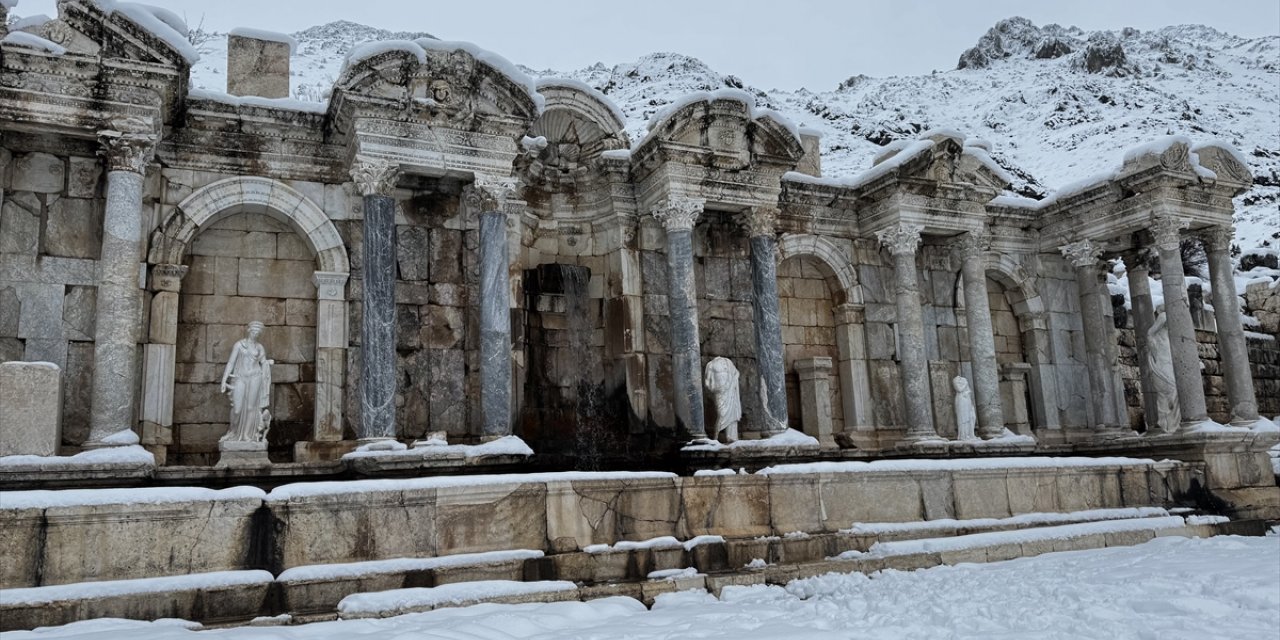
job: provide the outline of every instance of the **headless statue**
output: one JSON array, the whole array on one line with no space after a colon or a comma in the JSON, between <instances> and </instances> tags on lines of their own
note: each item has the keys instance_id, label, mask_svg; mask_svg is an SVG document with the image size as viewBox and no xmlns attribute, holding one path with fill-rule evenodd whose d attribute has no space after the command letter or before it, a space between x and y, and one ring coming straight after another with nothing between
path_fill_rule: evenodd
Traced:
<instances>
[{"instance_id":1,"label":"headless statue","mask_svg":"<svg viewBox=\"0 0 1280 640\"><path fill-rule=\"evenodd\" d=\"M1152 389L1156 397L1157 428L1167 433L1175 432L1181 420L1180 408L1178 402L1176 383L1173 372L1173 365L1167 323L1167 313L1162 313L1155 321L1147 333L1146 345L1148 369L1152 378Z\"/></svg>"},{"instance_id":2,"label":"headless statue","mask_svg":"<svg viewBox=\"0 0 1280 640\"><path fill-rule=\"evenodd\" d=\"M713 397L717 415L715 424L710 436L714 441L722 431L728 444L738 440L738 424L742 416L742 411L739 392L739 373L732 361L723 357L715 357L705 367L704 385Z\"/></svg>"},{"instance_id":3,"label":"headless statue","mask_svg":"<svg viewBox=\"0 0 1280 640\"><path fill-rule=\"evenodd\" d=\"M972 391L966 378L957 375L953 380L955 416L957 423L957 441L978 440L975 434L976 422L976 413Z\"/></svg>"}]
</instances>

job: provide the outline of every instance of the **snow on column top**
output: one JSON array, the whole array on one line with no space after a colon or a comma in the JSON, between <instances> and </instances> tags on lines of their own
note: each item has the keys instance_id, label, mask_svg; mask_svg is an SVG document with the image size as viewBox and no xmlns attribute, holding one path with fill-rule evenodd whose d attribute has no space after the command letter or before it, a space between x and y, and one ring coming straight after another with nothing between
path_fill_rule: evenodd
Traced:
<instances>
[{"instance_id":1,"label":"snow on column top","mask_svg":"<svg viewBox=\"0 0 1280 640\"><path fill-rule=\"evenodd\" d=\"M188 28L184 20L170 10L149 5L111 0L85 0L97 7L109 16L118 13L122 15L135 24L164 42L181 55L188 64L195 64L200 58L199 54L188 38Z\"/></svg>"},{"instance_id":2,"label":"snow on column top","mask_svg":"<svg viewBox=\"0 0 1280 640\"><path fill-rule=\"evenodd\" d=\"M460 50L469 53L479 61L493 68L523 89L535 104L539 113L544 109L545 101L537 91L535 83L514 64L502 56L469 42L459 41L446 41L427 38L422 38L413 41L403 40L371 41L363 43L353 48L345 59L340 75L359 62L377 55L391 51L402 51L414 55L421 64L426 62L426 51L430 50L449 53Z\"/></svg>"},{"instance_id":3,"label":"snow on column top","mask_svg":"<svg viewBox=\"0 0 1280 640\"><path fill-rule=\"evenodd\" d=\"M259 40L288 44L291 56L296 52L297 42L294 38L286 34L282 33L247 27L237 27L228 32L228 36L234 36Z\"/></svg>"}]
</instances>

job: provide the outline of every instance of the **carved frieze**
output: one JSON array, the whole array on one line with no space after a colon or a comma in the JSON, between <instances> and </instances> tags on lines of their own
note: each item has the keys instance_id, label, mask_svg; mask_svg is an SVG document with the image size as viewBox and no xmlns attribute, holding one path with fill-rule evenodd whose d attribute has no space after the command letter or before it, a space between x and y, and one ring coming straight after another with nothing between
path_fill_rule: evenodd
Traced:
<instances>
[{"instance_id":1,"label":"carved frieze","mask_svg":"<svg viewBox=\"0 0 1280 640\"><path fill-rule=\"evenodd\" d=\"M705 205L705 199L677 196L672 196L652 208L651 213L664 227L669 232L687 230L691 230L702 213Z\"/></svg>"}]
</instances>

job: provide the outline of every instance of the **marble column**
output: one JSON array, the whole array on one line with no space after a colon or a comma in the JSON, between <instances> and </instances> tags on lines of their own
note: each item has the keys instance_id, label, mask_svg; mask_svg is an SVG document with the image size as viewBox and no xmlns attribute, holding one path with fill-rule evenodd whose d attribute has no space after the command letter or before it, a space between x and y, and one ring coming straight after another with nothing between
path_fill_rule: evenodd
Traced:
<instances>
[{"instance_id":1,"label":"marble column","mask_svg":"<svg viewBox=\"0 0 1280 640\"><path fill-rule=\"evenodd\" d=\"M762 435L769 436L786 431L788 412L777 280L777 243L775 232L778 213L777 209L760 207L749 211L746 218L750 246L753 299L753 315L757 365L765 412L762 422Z\"/></svg>"},{"instance_id":2,"label":"marble column","mask_svg":"<svg viewBox=\"0 0 1280 640\"><path fill-rule=\"evenodd\" d=\"M845 431L874 431L870 378L867 361L867 348L865 334L865 308L863 304L844 303L835 307L838 372Z\"/></svg>"},{"instance_id":3,"label":"marble column","mask_svg":"<svg viewBox=\"0 0 1280 640\"><path fill-rule=\"evenodd\" d=\"M706 435L701 374L701 365L696 293L693 264L692 229L703 209L704 200L684 197L671 197L652 209L652 215L666 228L667 242L666 252L668 267L668 300L671 337L670 344L673 367L673 393L677 422L693 439L705 439Z\"/></svg>"},{"instance_id":4,"label":"marble column","mask_svg":"<svg viewBox=\"0 0 1280 640\"><path fill-rule=\"evenodd\" d=\"M172 425L179 298L182 280L189 269L185 265L157 264L152 267L150 280L153 293L150 307L149 334L143 353L143 367L142 402L140 410L141 443L156 456L158 464L162 464L166 456L166 446L172 444Z\"/></svg>"},{"instance_id":5,"label":"marble column","mask_svg":"<svg viewBox=\"0 0 1280 640\"><path fill-rule=\"evenodd\" d=\"M1115 412L1113 377L1108 364L1106 342L1111 333L1107 326L1106 305L1110 304L1108 296L1104 295L1100 280L1101 272L1098 265L1101 249L1087 239L1059 247L1062 253L1075 268L1085 346L1085 362L1088 376L1090 404L1087 408L1093 428L1108 428L1117 426L1118 422Z\"/></svg>"},{"instance_id":6,"label":"marble column","mask_svg":"<svg viewBox=\"0 0 1280 640\"><path fill-rule=\"evenodd\" d=\"M482 438L493 439L512 435L512 374L511 351L510 272L507 231L506 200L514 188L513 184L484 181L472 186L466 195L470 207L479 212L480 348L480 403Z\"/></svg>"},{"instance_id":7,"label":"marble column","mask_svg":"<svg viewBox=\"0 0 1280 640\"><path fill-rule=\"evenodd\" d=\"M1181 230L1188 226L1189 220L1162 215L1153 217L1151 227L1160 260L1161 278L1174 372L1183 426L1189 426L1208 421L1207 411L1196 338L1188 303L1180 246Z\"/></svg>"},{"instance_id":8,"label":"marble column","mask_svg":"<svg viewBox=\"0 0 1280 640\"><path fill-rule=\"evenodd\" d=\"M400 172L397 165L381 160L356 158L349 173L363 198L362 285L361 362L361 420L356 430L359 440L366 443L394 439L397 435L395 397L397 392L395 293L397 270L395 235L395 201L392 195Z\"/></svg>"},{"instance_id":9,"label":"marble column","mask_svg":"<svg viewBox=\"0 0 1280 640\"><path fill-rule=\"evenodd\" d=\"M314 409L312 442L337 442L343 440L344 426L344 396L348 342L347 325L348 311L347 307L346 286L349 277L349 273L316 271L313 275L313 281L316 286L317 307L316 312L316 348Z\"/></svg>"},{"instance_id":10,"label":"marble column","mask_svg":"<svg viewBox=\"0 0 1280 640\"><path fill-rule=\"evenodd\" d=\"M829 446L835 444L833 431L832 410L830 399L830 374L832 367L832 359L828 357L814 357L796 360L794 366L799 381L800 393L802 430L807 434L818 439L821 444Z\"/></svg>"},{"instance_id":11,"label":"marble column","mask_svg":"<svg viewBox=\"0 0 1280 640\"><path fill-rule=\"evenodd\" d=\"M1143 414L1148 433L1159 431L1158 400L1148 357L1148 333L1154 322L1154 308L1149 285L1149 275L1144 252L1135 252L1124 254L1131 304L1131 316L1133 321L1141 390L1143 398Z\"/></svg>"},{"instance_id":12,"label":"marble column","mask_svg":"<svg viewBox=\"0 0 1280 640\"><path fill-rule=\"evenodd\" d=\"M140 282L141 266L144 255L144 225L142 211L143 180L146 168L154 153L155 137L150 135L128 135L112 131L101 134L107 168L107 183L101 251L98 266L94 344L94 367L91 392L90 435L84 446L88 448L137 443L139 438L131 432L135 421L135 406L138 395L138 343L143 322L142 311L143 293Z\"/></svg>"},{"instance_id":13,"label":"marble column","mask_svg":"<svg viewBox=\"0 0 1280 640\"><path fill-rule=\"evenodd\" d=\"M898 351L904 405L907 422L905 440L911 442L939 439L933 423L928 361L925 349L923 315L919 290L916 257L923 226L899 222L899 225L879 231L876 236L888 249L894 258Z\"/></svg>"},{"instance_id":14,"label":"marble column","mask_svg":"<svg viewBox=\"0 0 1280 640\"><path fill-rule=\"evenodd\" d=\"M955 242L955 251L960 260L973 380L973 387L977 418L977 435L985 439L996 438L1003 434L1004 420L1000 389L1000 375L997 359L983 253L987 245L985 233L979 231L964 234Z\"/></svg>"},{"instance_id":15,"label":"marble column","mask_svg":"<svg viewBox=\"0 0 1280 640\"><path fill-rule=\"evenodd\" d=\"M1202 234L1207 252L1219 351L1228 397L1231 423L1242 426L1251 425L1259 420L1258 409L1240 311L1240 303L1236 292L1232 264L1229 253L1230 245L1234 238L1234 230L1231 226L1214 227Z\"/></svg>"}]
</instances>

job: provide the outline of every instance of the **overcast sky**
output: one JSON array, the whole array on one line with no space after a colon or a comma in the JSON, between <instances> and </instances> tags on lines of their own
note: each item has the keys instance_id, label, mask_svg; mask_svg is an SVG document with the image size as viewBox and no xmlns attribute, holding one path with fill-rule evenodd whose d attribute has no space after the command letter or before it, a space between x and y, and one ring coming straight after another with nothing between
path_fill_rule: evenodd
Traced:
<instances>
[{"instance_id":1,"label":"overcast sky","mask_svg":"<svg viewBox=\"0 0 1280 640\"><path fill-rule=\"evenodd\" d=\"M573 70L599 61L609 64L630 61L653 51L675 51L699 58L719 72L735 74L757 87L830 89L850 75L913 75L954 68L959 55L1000 19L1021 14L1039 25L1056 23L1090 29L1150 28L1197 22L1248 38L1280 34L1280 0L874 0L629 0L625 3L594 0L145 0L184 15L188 23L219 31L244 26L288 32L341 19L393 30L425 31L445 39L471 41L535 69ZM56 14L56 0L20 0L15 15Z\"/></svg>"}]
</instances>

